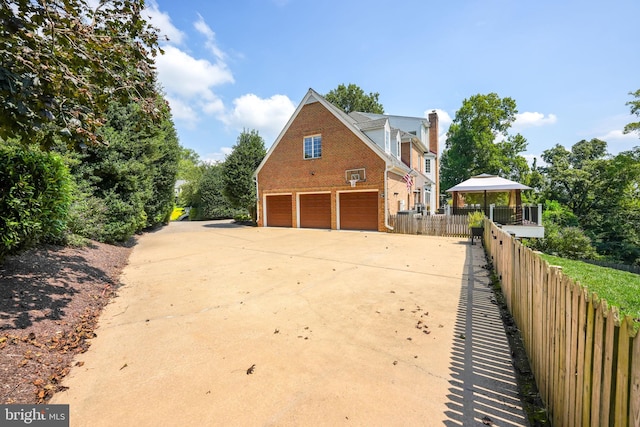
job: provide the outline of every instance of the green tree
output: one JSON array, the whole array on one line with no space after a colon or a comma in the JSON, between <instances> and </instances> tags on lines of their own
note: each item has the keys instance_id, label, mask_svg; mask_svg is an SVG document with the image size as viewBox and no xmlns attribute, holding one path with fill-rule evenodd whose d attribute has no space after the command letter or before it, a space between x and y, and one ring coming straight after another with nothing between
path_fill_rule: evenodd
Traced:
<instances>
[{"instance_id":1,"label":"green tree","mask_svg":"<svg viewBox=\"0 0 640 427\"><path fill-rule=\"evenodd\" d=\"M631 263L640 263L640 233L636 224L640 223L640 147L611 157L606 153L606 142L596 139L588 141L583 140L575 144L570 151L559 145L545 151L542 156L547 165L540 169L544 175L543 196L549 200L555 200L568 207L578 220L580 226L592 240L599 253L613 259Z\"/></svg>"},{"instance_id":2,"label":"green tree","mask_svg":"<svg viewBox=\"0 0 640 427\"><path fill-rule=\"evenodd\" d=\"M575 144L570 151L558 144L552 148L544 151L542 157L547 165L541 169L545 177L544 193L547 199L556 200L567 206L578 216L583 215L590 210L600 197L594 184L601 176L605 165L606 147L607 143L596 138L589 141L583 140Z\"/></svg>"},{"instance_id":3,"label":"green tree","mask_svg":"<svg viewBox=\"0 0 640 427\"><path fill-rule=\"evenodd\" d=\"M340 84L337 88L332 90L325 95L326 100L342 109L347 114L354 111L371 113L384 114L384 107L378 102L379 93L369 93L368 95L358 86L354 84L350 84L347 86Z\"/></svg>"},{"instance_id":4,"label":"green tree","mask_svg":"<svg viewBox=\"0 0 640 427\"><path fill-rule=\"evenodd\" d=\"M100 137L96 130L104 123L109 104L115 101L126 104L132 101L138 103L147 114L154 116L158 114L155 82L154 57L158 49L158 33L143 19L144 0L101 0L94 10L83 0L45 1L19 0L0 0L0 139L17 137L28 143L39 137L45 147L52 146L57 135L75 144L99 141Z\"/></svg>"},{"instance_id":5,"label":"green tree","mask_svg":"<svg viewBox=\"0 0 640 427\"><path fill-rule=\"evenodd\" d=\"M194 150L186 148L181 148L180 155L180 159L178 165L177 179L185 182L181 184L178 200L178 204L183 207L195 207L199 206L199 196L198 191L200 182L207 165L201 162L199 156Z\"/></svg>"},{"instance_id":6,"label":"green tree","mask_svg":"<svg viewBox=\"0 0 640 427\"><path fill-rule=\"evenodd\" d=\"M629 105L631 109L631 113L636 115L636 116L640 117L640 88L634 92L629 93L636 99L626 103L626 105ZM640 136L640 122L633 122L626 125L624 129L624 133L637 132Z\"/></svg>"},{"instance_id":7,"label":"green tree","mask_svg":"<svg viewBox=\"0 0 640 427\"><path fill-rule=\"evenodd\" d=\"M223 172L224 194L235 208L246 209L251 215L254 220L256 219L256 187L253 179L253 175L266 153L263 139L259 136L258 131L254 130L248 131L244 130L238 138L232 152L228 155L223 164Z\"/></svg>"},{"instance_id":8,"label":"green tree","mask_svg":"<svg viewBox=\"0 0 640 427\"><path fill-rule=\"evenodd\" d=\"M640 224L640 146L629 151L623 152L606 161L598 181L594 182L597 195L591 212L582 217L582 224L594 237L596 247L600 253L616 260L620 260L628 264L640 265L640 230L636 224Z\"/></svg>"},{"instance_id":9,"label":"green tree","mask_svg":"<svg viewBox=\"0 0 640 427\"><path fill-rule=\"evenodd\" d=\"M101 137L110 142L109 146L97 145L88 146L83 153L77 155L72 171L78 186L77 199L72 208L72 231L85 237L107 242L124 241L140 230L167 222L174 202L174 191L179 155L179 144L168 109L162 101L158 99L158 108L162 109L164 120L159 123L152 122L138 104L123 106L114 103L108 111L106 124L100 130Z\"/></svg>"},{"instance_id":10,"label":"green tree","mask_svg":"<svg viewBox=\"0 0 640 427\"><path fill-rule=\"evenodd\" d=\"M224 168L222 164L216 163L217 164L204 165L202 175L198 183L197 196L197 205L192 211L191 219L214 219L233 218L236 214L246 212L244 209L240 210L233 207L229 200L224 194Z\"/></svg>"},{"instance_id":11,"label":"green tree","mask_svg":"<svg viewBox=\"0 0 640 427\"><path fill-rule=\"evenodd\" d=\"M514 121L517 111L515 101L510 97L500 98L495 92L487 95L478 94L464 100L462 106L458 111L448 131L445 149L442 154L440 176L443 191L475 175L483 173L495 174L510 179L526 183L529 169L525 158L520 155L527 147L526 139L521 134L511 135L507 132Z\"/></svg>"}]
</instances>

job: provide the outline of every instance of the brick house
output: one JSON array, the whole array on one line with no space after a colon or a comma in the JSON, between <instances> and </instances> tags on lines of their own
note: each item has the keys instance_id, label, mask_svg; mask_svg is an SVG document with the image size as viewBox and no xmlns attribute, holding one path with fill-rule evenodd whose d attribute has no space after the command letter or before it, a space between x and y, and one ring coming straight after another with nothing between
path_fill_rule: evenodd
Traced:
<instances>
[{"instance_id":1,"label":"brick house","mask_svg":"<svg viewBox=\"0 0 640 427\"><path fill-rule=\"evenodd\" d=\"M257 191L258 226L265 226L386 231L390 228L389 217L401 210L420 208L432 213L438 208L438 118L435 112L429 113L429 119L353 112L348 115L310 88L307 93L269 150L254 174Z\"/></svg>"}]
</instances>

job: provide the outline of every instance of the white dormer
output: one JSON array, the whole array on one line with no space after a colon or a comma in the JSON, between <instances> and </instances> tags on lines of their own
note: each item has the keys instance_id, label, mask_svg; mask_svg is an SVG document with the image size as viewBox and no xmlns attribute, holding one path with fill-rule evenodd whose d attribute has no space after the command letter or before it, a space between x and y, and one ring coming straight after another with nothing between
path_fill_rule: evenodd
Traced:
<instances>
[{"instance_id":1,"label":"white dormer","mask_svg":"<svg viewBox=\"0 0 640 427\"><path fill-rule=\"evenodd\" d=\"M419 136L422 143L427 147L429 147L429 126L428 121L421 121L420 128L420 132Z\"/></svg>"},{"instance_id":2,"label":"white dormer","mask_svg":"<svg viewBox=\"0 0 640 427\"><path fill-rule=\"evenodd\" d=\"M385 151L387 154L391 154L391 131L388 119L385 123L384 128L384 145Z\"/></svg>"}]
</instances>

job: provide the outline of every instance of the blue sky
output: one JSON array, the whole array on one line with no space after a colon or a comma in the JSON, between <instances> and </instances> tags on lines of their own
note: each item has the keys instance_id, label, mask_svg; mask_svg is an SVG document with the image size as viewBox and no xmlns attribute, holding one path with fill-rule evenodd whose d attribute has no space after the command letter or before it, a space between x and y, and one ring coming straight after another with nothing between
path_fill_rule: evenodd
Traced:
<instances>
[{"instance_id":1,"label":"blue sky","mask_svg":"<svg viewBox=\"0 0 640 427\"><path fill-rule=\"evenodd\" d=\"M181 145L195 150L203 160L221 160L229 153L242 129L258 129L268 149L309 88L324 94L342 84L354 83L367 92L378 92L386 113L421 117L435 108L440 113L442 151L447 127L465 98L492 92L515 99L520 113L511 133L519 132L528 140L527 157L537 156L558 143L568 148L582 139L601 138L608 142L608 151L614 154L640 145L639 135L622 135L624 124L637 120L625 103L632 99L628 92L640 89L640 50L637 44L637 29L640 4L637 0L590 1L542 0L535 2L511 0L408 1L290 0L147 0L147 15L169 40L162 43L165 53L157 61L159 79L170 103Z\"/></svg>"}]
</instances>

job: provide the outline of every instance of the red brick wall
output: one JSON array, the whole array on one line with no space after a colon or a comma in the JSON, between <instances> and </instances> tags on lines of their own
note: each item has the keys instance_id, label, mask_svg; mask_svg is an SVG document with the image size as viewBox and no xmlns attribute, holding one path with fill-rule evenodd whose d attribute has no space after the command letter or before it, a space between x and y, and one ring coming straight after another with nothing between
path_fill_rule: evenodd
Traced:
<instances>
[{"instance_id":1,"label":"red brick wall","mask_svg":"<svg viewBox=\"0 0 640 427\"><path fill-rule=\"evenodd\" d=\"M388 211L390 215L395 215L399 209L399 201L404 201L405 209L410 209L414 203L414 198L413 193L408 193L406 183L401 176L392 173L388 173L388 185L387 189L388 193Z\"/></svg>"},{"instance_id":2,"label":"red brick wall","mask_svg":"<svg viewBox=\"0 0 640 427\"><path fill-rule=\"evenodd\" d=\"M384 189L384 178L385 162L318 101L304 106L271 153L257 176L259 193L258 198L259 225L263 227L263 194L288 193L293 194L292 218L292 227L297 227L296 208L296 195L300 192L331 191L332 207L332 229L337 228L336 215L336 191L349 190L376 189L381 196ZM322 157L318 159L303 159L303 137L322 134ZM358 182L356 188L352 189L345 177L345 170L366 168L366 182ZM379 230L384 232L384 199L380 198L379 207Z\"/></svg>"},{"instance_id":3,"label":"red brick wall","mask_svg":"<svg viewBox=\"0 0 640 427\"><path fill-rule=\"evenodd\" d=\"M424 172L424 167L423 152L417 148L414 144L411 144L412 150L412 154L411 161L412 159L411 167L415 170L420 172Z\"/></svg>"},{"instance_id":4,"label":"red brick wall","mask_svg":"<svg viewBox=\"0 0 640 427\"><path fill-rule=\"evenodd\" d=\"M409 142L404 142L402 143L401 144L401 161L406 165L410 167L411 167L410 161L411 151L411 145L413 145Z\"/></svg>"}]
</instances>

